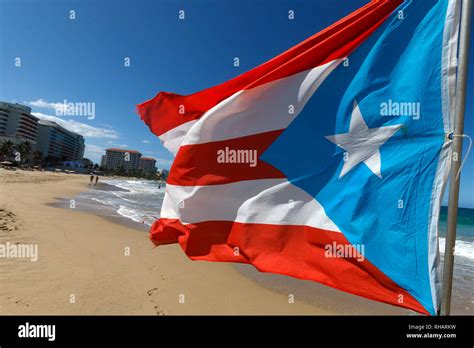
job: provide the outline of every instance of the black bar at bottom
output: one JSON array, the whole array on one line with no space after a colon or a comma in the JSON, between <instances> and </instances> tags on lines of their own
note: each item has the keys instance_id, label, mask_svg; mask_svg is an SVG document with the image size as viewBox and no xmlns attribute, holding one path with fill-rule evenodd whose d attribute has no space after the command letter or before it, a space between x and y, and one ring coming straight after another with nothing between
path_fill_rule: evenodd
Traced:
<instances>
[{"instance_id":1,"label":"black bar at bottom","mask_svg":"<svg viewBox=\"0 0 474 348\"><path fill-rule=\"evenodd\" d=\"M128 344L132 345L147 344L237 344L247 343L262 344L284 343L293 345L298 343L321 344L392 344L409 343L419 345L430 345L441 344L474 346L474 316L433 317L413 316L234 316L166 316L162 317L142 316L0 316L0 348L18 345L92 344ZM52 335L52 327L43 325L54 325L54 341ZM30 337L40 335L44 337Z\"/></svg>"}]
</instances>

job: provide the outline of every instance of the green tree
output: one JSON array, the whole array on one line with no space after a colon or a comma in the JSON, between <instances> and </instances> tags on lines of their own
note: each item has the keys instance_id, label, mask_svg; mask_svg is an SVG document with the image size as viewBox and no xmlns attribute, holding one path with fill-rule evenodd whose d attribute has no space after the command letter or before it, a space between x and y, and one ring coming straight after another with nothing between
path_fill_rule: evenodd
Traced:
<instances>
[{"instance_id":1,"label":"green tree","mask_svg":"<svg viewBox=\"0 0 474 348\"><path fill-rule=\"evenodd\" d=\"M27 163L31 158L33 151L33 147L30 142L26 141L16 145L15 148L20 154L20 163Z\"/></svg>"},{"instance_id":2,"label":"green tree","mask_svg":"<svg viewBox=\"0 0 474 348\"><path fill-rule=\"evenodd\" d=\"M8 140L6 141L4 141L0 146L0 154L5 157L6 160L8 160L12 158L14 147L15 149L15 145L12 141Z\"/></svg>"},{"instance_id":3,"label":"green tree","mask_svg":"<svg viewBox=\"0 0 474 348\"><path fill-rule=\"evenodd\" d=\"M42 153L42 152L37 150L33 152L32 161L33 159L33 165L36 165L41 167L44 163L44 157Z\"/></svg>"}]
</instances>

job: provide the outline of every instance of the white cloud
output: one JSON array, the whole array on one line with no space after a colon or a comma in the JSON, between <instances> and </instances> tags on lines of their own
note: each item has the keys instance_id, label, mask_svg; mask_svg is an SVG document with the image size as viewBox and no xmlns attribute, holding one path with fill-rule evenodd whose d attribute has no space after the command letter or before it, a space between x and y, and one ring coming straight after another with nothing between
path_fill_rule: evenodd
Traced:
<instances>
[{"instance_id":1,"label":"white cloud","mask_svg":"<svg viewBox=\"0 0 474 348\"><path fill-rule=\"evenodd\" d=\"M85 150L84 157L89 159L96 163L100 163L101 156L105 154L105 148L100 146L88 144L86 144Z\"/></svg>"},{"instance_id":2,"label":"white cloud","mask_svg":"<svg viewBox=\"0 0 474 348\"><path fill-rule=\"evenodd\" d=\"M92 154L98 154L102 155L105 154L105 148L101 146L94 145L88 144L86 144L86 147L85 152ZM87 157L86 155L85 157Z\"/></svg>"},{"instance_id":3,"label":"white cloud","mask_svg":"<svg viewBox=\"0 0 474 348\"><path fill-rule=\"evenodd\" d=\"M129 147L128 146L127 144L121 144L110 141L106 141L108 142L105 144L121 148Z\"/></svg>"},{"instance_id":4,"label":"white cloud","mask_svg":"<svg viewBox=\"0 0 474 348\"><path fill-rule=\"evenodd\" d=\"M152 142L148 140L142 140L142 143L149 144Z\"/></svg>"},{"instance_id":5,"label":"white cloud","mask_svg":"<svg viewBox=\"0 0 474 348\"><path fill-rule=\"evenodd\" d=\"M41 119L53 121L65 128L73 132L80 134L85 137L96 138L107 138L118 139L118 134L116 130L96 127L91 126L87 124L75 121L76 120L68 119L68 120L54 116L44 114L35 112L33 115Z\"/></svg>"},{"instance_id":6,"label":"white cloud","mask_svg":"<svg viewBox=\"0 0 474 348\"><path fill-rule=\"evenodd\" d=\"M55 110L59 110L64 111L65 107L65 104L63 103L54 103L48 102L40 98L36 100L28 102L26 103L28 104L35 107L42 108L51 109L57 111Z\"/></svg>"}]
</instances>

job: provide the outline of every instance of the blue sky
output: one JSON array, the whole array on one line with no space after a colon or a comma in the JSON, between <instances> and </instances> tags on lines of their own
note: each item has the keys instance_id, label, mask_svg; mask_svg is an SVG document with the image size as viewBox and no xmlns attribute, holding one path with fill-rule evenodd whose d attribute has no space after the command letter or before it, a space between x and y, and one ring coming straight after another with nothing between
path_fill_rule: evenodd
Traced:
<instances>
[{"instance_id":1,"label":"blue sky","mask_svg":"<svg viewBox=\"0 0 474 348\"><path fill-rule=\"evenodd\" d=\"M63 125L86 135L86 156L97 162L106 147L122 147L138 150L144 155L157 158L159 167L169 168L173 158L135 114L135 105L149 99L162 90L184 94L188 94L219 83L235 76L271 58L365 4L369 0L339 0L336 7L334 1L318 0L284 0L173 1L90 0L70 1L48 0L0 0L0 100L28 103L36 114L55 116L54 104L63 101L95 103L96 113L94 120L83 116L62 117ZM474 156L470 156L465 166L461 188L461 206L474 207ZM472 96L474 81L474 69L471 68L465 130L467 134L474 135L474 102ZM240 67L233 67L233 57L240 57ZM295 20L288 20L288 10L295 11ZM185 20L180 20L177 13L181 10L185 10ZM124 67L124 57L130 57L130 67ZM15 67L15 57L21 58L21 67ZM70 10L74 10L76 19L70 20ZM474 52L471 56L471 67L474 60Z\"/></svg>"}]
</instances>

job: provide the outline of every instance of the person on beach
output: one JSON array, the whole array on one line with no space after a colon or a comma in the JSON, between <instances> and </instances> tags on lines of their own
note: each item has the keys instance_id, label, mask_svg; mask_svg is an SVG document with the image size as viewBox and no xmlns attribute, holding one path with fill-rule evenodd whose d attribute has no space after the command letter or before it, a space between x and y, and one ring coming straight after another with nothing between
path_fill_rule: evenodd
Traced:
<instances>
[{"instance_id":1,"label":"person on beach","mask_svg":"<svg viewBox=\"0 0 474 348\"><path fill-rule=\"evenodd\" d=\"M91 174L90 179L90 184L92 184L94 179L94 175Z\"/></svg>"},{"instance_id":2,"label":"person on beach","mask_svg":"<svg viewBox=\"0 0 474 348\"><path fill-rule=\"evenodd\" d=\"M96 174L95 181L96 186L97 185L99 178L98 174L97 176Z\"/></svg>"}]
</instances>

